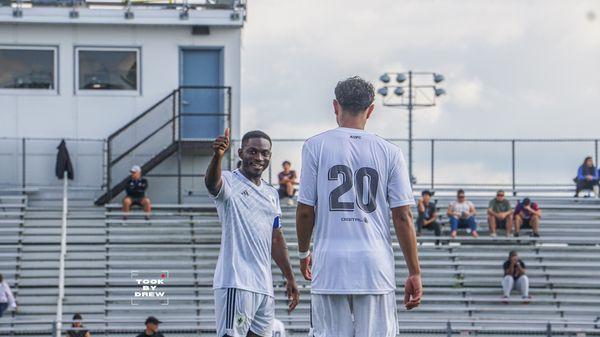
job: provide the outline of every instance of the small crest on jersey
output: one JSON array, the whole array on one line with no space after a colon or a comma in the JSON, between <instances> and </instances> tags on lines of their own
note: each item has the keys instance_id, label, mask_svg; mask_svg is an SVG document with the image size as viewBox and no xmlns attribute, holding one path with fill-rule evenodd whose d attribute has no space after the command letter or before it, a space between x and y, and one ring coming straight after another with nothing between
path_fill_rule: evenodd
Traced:
<instances>
[{"instance_id":1,"label":"small crest on jersey","mask_svg":"<svg viewBox=\"0 0 600 337\"><path fill-rule=\"evenodd\" d=\"M245 335L247 318L246 317L246 316L242 314L238 314L235 318L235 325L237 330L240 335Z\"/></svg>"}]
</instances>

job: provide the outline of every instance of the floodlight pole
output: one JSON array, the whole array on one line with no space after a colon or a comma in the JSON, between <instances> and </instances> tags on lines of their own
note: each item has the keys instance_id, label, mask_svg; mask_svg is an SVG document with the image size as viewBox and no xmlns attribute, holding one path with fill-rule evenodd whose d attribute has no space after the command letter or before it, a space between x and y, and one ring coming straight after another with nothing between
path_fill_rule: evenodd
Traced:
<instances>
[{"instance_id":1,"label":"floodlight pole","mask_svg":"<svg viewBox=\"0 0 600 337\"><path fill-rule=\"evenodd\" d=\"M404 73L386 73L380 77L380 80L385 83L384 87L379 89L378 93L384 97L387 96L389 90L395 88L394 93L397 96L403 96L405 87L401 84L408 78L408 97L406 101L402 101L399 103L387 103L384 98L383 105L387 106L407 108L408 112L408 171L411 182L413 184L416 180L413 174L413 141L413 110L418 107L430 107L435 106L435 97L445 94L444 90L435 86L444 80L443 76L440 74L432 72L413 72L412 70ZM428 88L434 90L434 95L432 101L425 103L417 103L413 94L414 90L421 88ZM434 75L434 85L413 85L413 75ZM389 74L396 74L396 85L387 85L390 81Z\"/></svg>"}]
</instances>

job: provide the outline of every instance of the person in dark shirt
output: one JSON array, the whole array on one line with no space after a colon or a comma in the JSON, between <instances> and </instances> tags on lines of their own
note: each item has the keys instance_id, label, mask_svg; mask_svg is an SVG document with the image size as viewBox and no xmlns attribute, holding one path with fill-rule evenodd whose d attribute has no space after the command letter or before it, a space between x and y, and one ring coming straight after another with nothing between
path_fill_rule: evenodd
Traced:
<instances>
[{"instance_id":1,"label":"person in dark shirt","mask_svg":"<svg viewBox=\"0 0 600 337\"><path fill-rule=\"evenodd\" d=\"M515 230L514 236L518 238L520 231L521 227L526 228L532 228L532 237L539 237L539 229L542 212L537 203L533 202L528 198L524 198L522 202L519 202L515 208L514 214L514 218Z\"/></svg>"},{"instance_id":2,"label":"person in dark shirt","mask_svg":"<svg viewBox=\"0 0 600 337\"><path fill-rule=\"evenodd\" d=\"M514 289L520 292L525 303L529 302L531 298L529 295L529 281L526 275L526 267L524 262L520 260L516 251L510 251L508 260L504 262L503 267L504 273L504 277L502 281L502 286L504 295L503 298L503 302L507 304L511 291Z\"/></svg>"},{"instance_id":3,"label":"person in dark shirt","mask_svg":"<svg viewBox=\"0 0 600 337\"><path fill-rule=\"evenodd\" d=\"M417 230L417 234L421 236L422 228L434 231L435 236L441 236L441 226L437 219L437 215L436 204L431 201L432 192L425 190L422 193L422 198L418 202L417 209L418 207ZM436 245L438 245L440 241L436 241Z\"/></svg>"},{"instance_id":4,"label":"person in dark shirt","mask_svg":"<svg viewBox=\"0 0 600 337\"><path fill-rule=\"evenodd\" d=\"M296 171L291 170L291 163L288 161L284 161L282 165L283 171L278 174L279 187L278 191L279 193L280 199L288 198L288 204L293 206L293 201L292 199L296 191L295 186L298 183Z\"/></svg>"},{"instance_id":5,"label":"person in dark shirt","mask_svg":"<svg viewBox=\"0 0 600 337\"><path fill-rule=\"evenodd\" d=\"M146 195L146 190L148 186L148 181L144 178L142 178L142 174L141 167L135 164L131 169L131 176L128 181L126 187L126 196L123 200L123 212L128 213L133 205L137 205L143 208L144 212L148 215L145 216L148 217L151 211L151 203L150 199Z\"/></svg>"},{"instance_id":6,"label":"person in dark shirt","mask_svg":"<svg viewBox=\"0 0 600 337\"><path fill-rule=\"evenodd\" d=\"M91 337L89 330L85 329L81 322L82 321L82 317L79 313L75 313L72 319L72 330L68 330L66 336L69 337Z\"/></svg>"},{"instance_id":7,"label":"person in dark shirt","mask_svg":"<svg viewBox=\"0 0 600 337\"><path fill-rule=\"evenodd\" d=\"M157 318L153 316L149 316L146 320L145 322L146 328L143 332L137 335L137 337L165 337L162 333L158 331L159 327L159 323L163 323L157 319Z\"/></svg>"}]
</instances>

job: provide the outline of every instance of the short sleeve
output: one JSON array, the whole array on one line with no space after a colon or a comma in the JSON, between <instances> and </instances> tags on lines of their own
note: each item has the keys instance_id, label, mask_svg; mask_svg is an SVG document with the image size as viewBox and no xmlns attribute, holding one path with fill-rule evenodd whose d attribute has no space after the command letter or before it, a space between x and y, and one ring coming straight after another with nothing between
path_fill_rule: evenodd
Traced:
<instances>
[{"instance_id":1,"label":"short sleeve","mask_svg":"<svg viewBox=\"0 0 600 337\"><path fill-rule=\"evenodd\" d=\"M387 194L387 198L389 203L389 207L392 208L408 205L414 205L415 203L406 164L403 156L400 150L398 149L392 162L390 172L388 179Z\"/></svg>"},{"instance_id":2,"label":"short sleeve","mask_svg":"<svg viewBox=\"0 0 600 337\"><path fill-rule=\"evenodd\" d=\"M305 142L302 148L302 164L298 198L298 202L311 206L315 206L317 199L317 178L318 168L317 159L311 151L309 142Z\"/></svg>"},{"instance_id":3,"label":"short sleeve","mask_svg":"<svg viewBox=\"0 0 600 337\"><path fill-rule=\"evenodd\" d=\"M222 201L226 200L230 197L231 193L231 187L232 173L229 171L222 171L221 173L221 177L222 183L221 188L217 194L218 195L213 195L209 192L208 194L210 198L216 201Z\"/></svg>"},{"instance_id":4,"label":"short sleeve","mask_svg":"<svg viewBox=\"0 0 600 337\"><path fill-rule=\"evenodd\" d=\"M493 210L494 204L494 200L490 200L488 204L488 208L492 208Z\"/></svg>"}]
</instances>

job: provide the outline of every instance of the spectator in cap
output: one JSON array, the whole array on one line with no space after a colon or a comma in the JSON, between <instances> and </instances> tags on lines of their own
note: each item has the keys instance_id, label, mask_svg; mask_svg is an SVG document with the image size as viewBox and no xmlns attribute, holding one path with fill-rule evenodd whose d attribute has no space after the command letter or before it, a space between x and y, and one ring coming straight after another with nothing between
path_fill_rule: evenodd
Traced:
<instances>
[{"instance_id":1,"label":"spectator in cap","mask_svg":"<svg viewBox=\"0 0 600 337\"><path fill-rule=\"evenodd\" d=\"M16 310L17 308L17 304L14 297L8 284L3 278L2 274L0 274L0 319L3 315L4 311L6 311L8 307L10 307Z\"/></svg>"},{"instance_id":2,"label":"spectator in cap","mask_svg":"<svg viewBox=\"0 0 600 337\"><path fill-rule=\"evenodd\" d=\"M422 198L418 202L417 209L418 207L417 230L417 234L421 236L422 228L425 228L429 230L433 230L436 237L441 235L441 226L437 219L437 215L436 204L431 201L432 192L425 190L421 192ZM436 245L439 245L439 240L436 240Z\"/></svg>"},{"instance_id":3,"label":"spectator in cap","mask_svg":"<svg viewBox=\"0 0 600 337\"><path fill-rule=\"evenodd\" d=\"M143 208L146 215L147 220L151 211L151 203L150 199L146 195L146 190L148 186L148 183L146 179L142 177L142 171L140 165L135 165L130 169L131 175L126 186L126 196L123 200L123 212L128 213L133 205L137 205Z\"/></svg>"},{"instance_id":4,"label":"spectator in cap","mask_svg":"<svg viewBox=\"0 0 600 337\"><path fill-rule=\"evenodd\" d=\"M85 329L84 328L81 321L82 321L82 317L79 313L75 313L72 319L72 327L73 329L67 331L67 337L91 337L89 330Z\"/></svg>"},{"instance_id":5,"label":"spectator in cap","mask_svg":"<svg viewBox=\"0 0 600 337\"><path fill-rule=\"evenodd\" d=\"M163 323L157 319L157 318L153 316L149 316L145 321L146 329L136 337L165 337L162 333L158 331L159 327L159 323Z\"/></svg>"}]
</instances>

